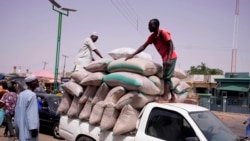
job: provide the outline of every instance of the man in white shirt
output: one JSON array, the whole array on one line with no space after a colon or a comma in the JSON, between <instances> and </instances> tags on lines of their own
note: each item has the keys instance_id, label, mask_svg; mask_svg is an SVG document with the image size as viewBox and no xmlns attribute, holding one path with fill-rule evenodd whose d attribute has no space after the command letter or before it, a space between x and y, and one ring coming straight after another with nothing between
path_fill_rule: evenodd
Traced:
<instances>
[{"instance_id":1,"label":"man in white shirt","mask_svg":"<svg viewBox=\"0 0 250 141\"><path fill-rule=\"evenodd\" d=\"M85 38L83 45L80 49L77 55L76 54L75 66L74 71L82 70L83 68L84 67L91 63L91 62L95 60L93 57L92 51L93 51L101 58L103 58L99 51L98 50L95 46L94 43L98 40L98 36L96 32L93 32L90 37Z\"/></svg>"}]
</instances>

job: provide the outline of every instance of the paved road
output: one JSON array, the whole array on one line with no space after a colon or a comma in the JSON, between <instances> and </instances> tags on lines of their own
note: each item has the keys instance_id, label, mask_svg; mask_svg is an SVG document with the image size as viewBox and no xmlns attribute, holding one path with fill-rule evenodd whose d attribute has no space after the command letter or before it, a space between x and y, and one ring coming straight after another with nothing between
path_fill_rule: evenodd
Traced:
<instances>
[{"instance_id":1,"label":"paved road","mask_svg":"<svg viewBox=\"0 0 250 141\"><path fill-rule=\"evenodd\" d=\"M246 114L230 113L221 112L213 111L225 124L227 126L235 133L240 136L244 136L245 135L245 131L246 125L243 125L243 121L247 119L250 115L250 114ZM56 139L52 137L52 136L47 133L43 131L39 135L39 140L42 141L61 141L63 140ZM8 138L4 137L3 138L4 128L2 127L0 127L0 141L8 141Z\"/></svg>"}]
</instances>

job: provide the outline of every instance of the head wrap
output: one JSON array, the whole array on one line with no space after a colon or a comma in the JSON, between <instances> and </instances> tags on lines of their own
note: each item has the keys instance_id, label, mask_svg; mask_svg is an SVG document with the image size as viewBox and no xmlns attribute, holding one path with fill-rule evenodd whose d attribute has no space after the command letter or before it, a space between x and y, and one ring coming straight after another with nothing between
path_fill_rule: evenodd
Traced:
<instances>
[{"instance_id":1,"label":"head wrap","mask_svg":"<svg viewBox=\"0 0 250 141\"><path fill-rule=\"evenodd\" d=\"M34 75L30 75L28 76L24 79L26 83L32 82L33 81L37 79L38 78Z\"/></svg>"},{"instance_id":2,"label":"head wrap","mask_svg":"<svg viewBox=\"0 0 250 141\"><path fill-rule=\"evenodd\" d=\"M90 35L94 36L98 36L97 32L94 32Z\"/></svg>"}]
</instances>

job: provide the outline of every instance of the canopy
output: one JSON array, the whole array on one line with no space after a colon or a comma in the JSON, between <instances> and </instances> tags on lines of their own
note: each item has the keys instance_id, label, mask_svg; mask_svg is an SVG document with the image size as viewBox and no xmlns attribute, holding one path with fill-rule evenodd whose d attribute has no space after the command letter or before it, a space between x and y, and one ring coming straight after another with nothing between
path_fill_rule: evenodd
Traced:
<instances>
[{"instance_id":1,"label":"canopy","mask_svg":"<svg viewBox=\"0 0 250 141\"><path fill-rule=\"evenodd\" d=\"M224 86L216 88L219 90L233 91L245 92L249 92L249 88L248 88L241 86L236 86L233 85L229 86Z\"/></svg>"},{"instance_id":2,"label":"canopy","mask_svg":"<svg viewBox=\"0 0 250 141\"><path fill-rule=\"evenodd\" d=\"M42 70L32 73L34 75L38 78L43 79L54 79L54 74L51 72L47 70Z\"/></svg>"}]
</instances>

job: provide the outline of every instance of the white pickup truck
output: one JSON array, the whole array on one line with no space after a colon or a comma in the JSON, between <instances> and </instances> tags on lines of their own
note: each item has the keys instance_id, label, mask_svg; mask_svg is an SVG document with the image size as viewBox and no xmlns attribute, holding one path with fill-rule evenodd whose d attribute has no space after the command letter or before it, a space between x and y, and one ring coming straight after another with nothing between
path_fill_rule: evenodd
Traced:
<instances>
[{"instance_id":1,"label":"white pickup truck","mask_svg":"<svg viewBox=\"0 0 250 141\"><path fill-rule=\"evenodd\" d=\"M129 134L123 135L114 135L112 131L101 131L100 127L96 125L92 125L87 122L89 121L81 121L78 119L71 119L66 116L62 115L60 119L59 130L59 134L68 141L161 141L165 140L170 141L234 141L239 140L235 134L227 127L209 110L203 107L198 106L190 104L178 103L157 103L153 102L148 104L147 104L141 112L138 118L135 132Z\"/></svg>"}]
</instances>

